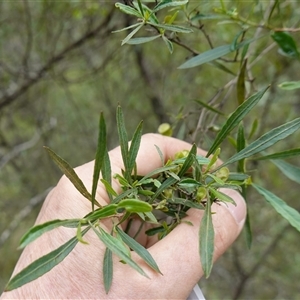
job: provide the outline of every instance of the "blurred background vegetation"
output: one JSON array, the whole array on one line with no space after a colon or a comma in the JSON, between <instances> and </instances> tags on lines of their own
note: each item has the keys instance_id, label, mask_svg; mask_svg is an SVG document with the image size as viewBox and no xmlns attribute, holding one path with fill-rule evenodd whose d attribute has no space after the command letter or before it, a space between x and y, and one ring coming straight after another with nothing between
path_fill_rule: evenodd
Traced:
<instances>
[{"instance_id":1,"label":"blurred background vegetation","mask_svg":"<svg viewBox=\"0 0 300 300\"><path fill-rule=\"evenodd\" d=\"M128 45L121 46L121 40L129 33L111 33L116 30L134 23L135 19L121 13L114 5L114 1L56 1L46 0L34 1L25 0L21 1L0 1L0 282L0 290L6 284L20 253L17 249L20 237L33 224L47 192L59 180L61 173L43 150L43 144L51 147L73 166L77 166L93 159L96 147L98 118L100 111L104 112L107 123L110 149L117 145L115 111L118 104L122 106L127 123L127 130L131 133L140 120L144 120L145 132L156 132L160 123L169 122L175 127L174 135L207 149L225 118L213 113L194 100L211 104L226 115L230 114L238 105L236 82L242 68L237 52L218 60L218 64L206 64L189 70L181 70L177 67L194 55L225 44L231 44L240 31L246 37L265 36L250 44L247 54L247 68L245 74L245 94L249 96L254 92L271 84L271 88L255 110L244 122L246 133L250 133L253 123L258 122L256 137L281 124L298 116L300 112L299 89L288 91L280 89L278 85L283 81L299 81L299 56L282 53L277 44L270 36L275 28L288 28L291 36L298 46L300 45L300 4L296 1L233 1L216 1L191 0L187 11L197 11L198 19L189 25L195 32L173 37L174 51L171 55L162 40L136 46ZM255 192L248 191L249 211L252 219L253 243L251 250L246 247L244 234L215 265L211 277L199 283L207 299L296 299L300 294L300 286L295 278L300 278L299 233L285 221ZM272 163L250 161L248 167L253 173L253 177L299 211L299 186L282 176ZM274 148L280 150L299 147L299 132ZM228 141L222 146L223 160L233 149ZM299 165L298 159L289 159L290 163ZM178 17L179 22L185 18L182 12Z\"/></svg>"}]
</instances>

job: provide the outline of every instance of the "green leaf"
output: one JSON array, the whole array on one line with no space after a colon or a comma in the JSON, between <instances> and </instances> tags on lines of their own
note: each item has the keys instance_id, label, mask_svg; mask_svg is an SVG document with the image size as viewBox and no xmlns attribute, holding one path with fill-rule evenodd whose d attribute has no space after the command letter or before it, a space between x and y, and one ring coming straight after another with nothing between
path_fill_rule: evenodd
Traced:
<instances>
[{"instance_id":1,"label":"green leaf","mask_svg":"<svg viewBox=\"0 0 300 300\"><path fill-rule=\"evenodd\" d=\"M110 183L103 179L101 179L101 181L103 184L109 196L110 195L116 196L118 195L117 193L112 187Z\"/></svg>"},{"instance_id":2,"label":"green leaf","mask_svg":"<svg viewBox=\"0 0 300 300\"><path fill-rule=\"evenodd\" d=\"M109 204L107 205L102 207L90 213L84 217L86 219L90 221L92 220L92 221L105 218L110 217L116 214L117 214L117 208L118 208L117 204Z\"/></svg>"},{"instance_id":3,"label":"green leaf","mask_svg":"<svg viewBox=\"0 0 300 300\"><path fill-rule=\"evenodd\" d=\"M126 14L133 15L139 18L143 18L143 15L136 9L130 6L129 6L118 2L114 5L118 8L123 12Z\"/></svg>"},{"instance_id":4,"label":"green leaf","mask_svg":"<svg viewBox=\"0 0 300 300\"><path fill-rule=\"evenodd\" d=\"M94 210L95 197L98 185L100 174L105 156L107 152L106 143L106 126L103 114L103 112L101 112L99 122L99 126L98 141L96 154L95 158L93 175L92 194L92 210Z\"/></svg>"},{"instance_id":5,"label":"green leaf","mask_svg":"<svg viewBox=\"0 0 300 300\"><path fill-rule=\"evenodd\" d=\"M152 269L161 274L162 274L157 265L155 261L147 249L145 249L142 245L137 242L118 227L116 227L116 230L121 237L123 241L125 244L139 255Z\"/></svg>"},{"instance_id":6,"label":"green leaf","mask_svg":"<svg viewBox=\"0 0 300 300\"><path fill-rule=\"evenodd\" d=\"M35 240L39 237L44 233L61 226L75 228L79 225L80 219L71 219L61 220L57 219L55 220L51 220L51 221L40 224L33 227L28 231L24 234L20 241L20 245L19 248L21 249L28 245L30 243Z\"/></svg>"},{"instance_id":7,"label":"green leaf","mask_svg":"<svg viewBox=\"0 0 300 300\"><path fill-rule=\"evenodd\" d=\"M144 184L148 179L149 178L155 175L168 171L173 170L178 168L178 166L176 165L170 165L162 167L161 167L154 170L150 172L142 178L139 182L140 184Z\"/></svg>"},{"instance_id":8,"label":"green leaf","mask_svg":"<svg viewBox=\"0 0 300 300\"><path fill-rule=\"evenodd\" d=\"M259 160L276 159L291 158L289 157L299 156L300 154L300 148L294 148L296 149L285 150L287 151L277 152L272 154L266 155L256 158L255 159L255 160Z\"/></svg>"},{"instance_id":9,"label":"green leaf","mask_svg":"<svg viewBox=\"0 0 300 300\"><path fill-rule=\"evenodd\" d=\"M132 172L136 163L136 159L139 149L141 141L142 132L143 128L143 123L142 120L136 129L131 142L128 155L128 169L126 170L129 176Z\"/></svg>"},{"instance_id":10,"label":"green leaf","mask_svg":"<svg viewBox=\"0 0 300 300\"><path fill-rule=\"evenodd\" d=\"M157 13L156 12L167 7L171 7L184 5L188 3L188 0L177 1L167 0L162 0L164 1L160 1L155 7L154 6L153 13Z\"/></svg>"},{"instance_id":11,"label":"green leaf","mask_svg":"<svg viewBox=\"0 0 300 300\"><path fill-rule=\"evenodd\" d=\"M244 128L242 124L241 124L238 129L237 138L237 152L239 152L245 148L246 144L244 133ZM243 159L239 161L237 169L238 172L245 173L245 166L244 159Z\"/></svg>"},{"instance_id":12,"label":"green leaf","mask_svg":"<svg viewBox=\"0 0 300 300\"><path fill-rule=\"evenodd\" d=\"M298 118L286 123L271 130L246 147L242 150L231 157L225 163L218 167L219 168L242 159L249 157L266 149L283 139L290 135L300 128L300 118Z\"/></svg>"},{"instance_id":13,"label":"green leaf","mask_svg":"<svg viewBox=\"0 0 300 300\"><path fill-rule=\"evenodd\" d=\"M218 110L204 102L200 100L194 100L194 101L208 110L213 112L215 113L223 116L224 114L224 113Z\"/></svg>"},{"instance_id":14,"label":"green leaf","mask_svg":"<svg viewBox=\"0 0 300 300\"><path fill-rule=\"evenodd\" d=\"M74 170L65 160L58 155L51 149L47 147L44 147L46 151L47 151L51 158L57 165L66 176L72 183L77 190L87 199L92 202L92 196L87 190L83 183ZM101 206L96 200L95 203L99 206Z\"/></svg>"},{"instance_id":15,"label":"green leaf","mask_svg":"<svg viewBox=\"0 0 300 300\"><path fill-rule=\"evenodd\" d=\"M175 198L172 198L168 199L168 203L172 203L179 204L192 208L194 208L204 210L204 206L202 204L188 200L187 199L174 197Z\"/></svg>"},{"instance_id":16,"label":"green leaf","mask_svg":"<svg viewBox=\"0 0 300 300\"><path fill-rule=\"evenodd\" d=\"M221 201L226 202L232 203L232 204L236 205L235 201L230 197L224 193L220 191L218 191L213 188L209 188L210 193L216 198Z\"/></svg>"},{"instance_id":17,"label":"green leaf","mask_svg":"<svg viewBox=\"0 0 300 300\"><path fill-rule=\"evenodd\" d=\"M139 26L141 23L141 22L137 23L136 23L127 27L125 27L121 29L113 31L111 32L113 33L117 33L128 30L129 29L135 28Z\"/></svg>"},{"instance_id":18,"label":"green leaf","mask_svg":"<svg viewBox=\"0 0 300 300\"><path fill-rule=\"evenodd\" d=\"M189 169L192 165L194 161L194 157L196 156L197 152L197 147L194 143L188 155L185 159L185 161L180 170L178 173L178 177L182 177Z\"/></svg>"},{"instance_id":19,"label":"green leaf","mask_svg":"<svg viewBox=\"0 0 300 300\"><path fill-rule=\"evenodd\" d=\"M245 99L245 89L246 91L245 84L245 75L247 63L247 58L243 63L240 70L238 77L237 84L237 97L238 103L239 105L243 103Z\"/></svg>"},{"instance_id":20,"label":"green leaf","mask_svg":"<svg viewBox=\"0 0 300 300\"><path fill-rule=\"evenodd\" d=\"M173 46L173 43L164 35L162 35L162 38L168 49L171 54L173 53L173 48L174 50Z\"/></svg>"},{"instance_id":21,"label":"green leaf","mask_svg":"<svg viewBox=\"0 0 300 300\"><path fill-rule=\"evenodd\" d=\"M256 131L258 127L258 119L254 119L253 123L252 124L251 129L249 134L248 139L251 139L256 132Z\"/></svg>"},{"instance_id":22,"label":"green leaf","mask_svg":"<svg viewBox=\"0 0 300 300\"><path fill-rule=\"evenodd\" d=\"M278 85L278 87L284 90L290 90L299 89L300 87L300 81L290 81L288 82L284 82Z\"/></svg>"},{"instance_id":23,"label":"green leaf","mask_svg":"<svg viewBox=\"0 0 300 300\"><path fill-rule=\"evenodd\" d=\"M139 26L138 26L125 37L122 41L121 45L123 45L127 43L144 25L144 23L139 23Z\"/></svg>"},{"instance_id":24,"label":"green leaf","mask_svg":"<svg viewBox=\"0 0 300 300\"><path fill-rule=\"evenodd\" d=\"M125 125L124 118L122 110L120 106L118 106L117 109L117 118L116 116L117 123L117 127L121 152L122 157L125 169L125 174L129 167L128 148L128 138ZM126 177L125 179L128 180L130 180Z\"/></svg>"},{"instance_id":25,"label":"green leaf","mask_svg":"<svg viewBox=\"0 0 300 300\"><path fill-rule=\"evenodd\" d=\"M286 177L295 182L300 184L300 168L290 164L282 160L271 160L273 164L277 166Z\"/></svg>"},{"instance_id":26,"label":"green leaf","mask_svg":"<svg viewBox=\"0 0 300 300\"><path fill-rule=\"evenodd\" d=\"M243 35L245 34L245 30L244 29L240 31L235 35L235 36L232 43L231 44L231 50L234 51L238 50L239 48L239 44L238 42Z\"/></svg>"},{"instance_id":27,"label":"green leaf","mask_svg":"<svg viewBox=\"0 0 300 300\"><path fill-rule=\"evenodd\" d=\"M143 6L141 2L141 0L137 0L138 7L140 12L143 17L144 17L144 13Z\"/></svg>"},{"instance_id":28,"label":"green leaf","mask_svg":"<svg viewBox=\"0 0 300 300\"><path fill-rule=\"evenodd\" d=\"M193 30L188 28L176 25L168 24L158 24L151 22L147 22L147 24L148 24L161 29L170 31L180 33L189 33L193 32Z\"/></svg>"},{"instance_id":29,"label":"green leaf","mask_svg":"<svg viewBox=\"0 0 300 300\"><path fill-rule=\"evenodd\" d=\"M202 64L210 62L228 54L232 52L232 46L231 44L229 45L225 45L209 50L194 57L190 59L178 67L180 69L184 69L191 68L202 65ZM237 50L254 41L256 39L250 39L236 45Z\"/></svg>"},{"instance_id":30,"label":"green leaf","mask_svg":"<svg viewBox=\"0 0 300 300\"><path fill-rule=\"evenodd\" d=\"M106 246L108 248L122 260L142 275L148 278L150 278L148 276L140 266L134 261L132 259L128 254L124 252L123 248L121 248L117 245L119 245L119 240L106 232L100 227L98 232L97 228L92 227L92 228L99 238Z\"/></svg>"},{"instance_id":31,"label":"green leaf","mask_svg":"<svg viewBox=\"0 0 300 300\"><path fill-rule=\"evenodd\" d=\"M251 185L265 198L267 202L271 204L278 213L283 217L294 227L299 231L300 231L300 215L298 211L293 208L289 206L280 198L275 195L269 191L258 185L254 184Z\"/></svg>"},{"instance_id":32,"label":"green leaf","mask_svg":"<svg viewBox=\"0 0 300 300\"><path fill-rule=\"evenodd\" d=\"M218 134L213 143L206 156L207 157L215 151L227 136L240 122L252 109L261 99L269 87L268 85L268 87L256 93L250 97L239 106L231 115L221 129Z\"/></svg>"},{"instance_id":33,"label":"green leaf","mask_svg":"<svg viewBox=\"0 0 300 300\"><path fill-rule=\"evenodd\" d=\"M112 251L108 248L106 248L103 261L103 268L102 266L103 273L103 277L105 290L108 295L112 282L113 276L113 268Z\"/></svg>"},{"instance_id":34,"label":"green leaf","mask_svg":"<svg viewBox=\"0 0 300 300\"><path fill-rule=\"evenodd\" d=\"M107 149L108 148L106 148L103 162L101 171L102 175L102 177L101 181L104 180L108 186L109 185L111 188L111 190L109 192L106 185L104 184L107 191L108 196L111 202L113 201L113 197L114 193L111 193L113 189L112 190L111 184L112 181L111 176L112 172L111 167L109 155Z\"/></svg>"},{"instance_id":35,"label":"green leaf","mask_svg":"<svg viewBox=\"0 0 300 300\"><path fill-rule=\"evenodd\" d=\"M246 174L242 173L240 173L230 172L229 175L228 179L226 180L231 181L242 181L247 180L250 176Z\"/></svg>"},{"instance_id":36,"label":"green leaf","mask_svg":"<svg viewBox=\"0 0 300 300\"><path fill-rule=\"evenodd\" d=\"M275 32L275 33L271 35L271 36L276 43L277 43L280 48L280 53L291 58L299 58L299 53L297 49L297 46L293 38L289 33L283 32Z\"/></svg>"},{"instance_id":37,"label":"green leaf","mask_svg":"<svg viewBox=\"0 0 300 300\"><path fill-rule=\"evenodd\" d=\"M212 267L213 263L214 243L214 230L212 220L211 205L211 201L208 197L203 219L202 217L199 233L199 249L201 262L205 277L208 278L211 272Z\"/></svg>"},{"instance_id":38,"label":"green leaf","mask_svg":"<svg viewBox=\"0 0 300 300\"><path fill-rule=\"evenodd\" d=\"M141 213L150 212L152 211L152 207L149 203L136 199L123 199L125 200L121 200L118 204L118 208L123 208L127 211L131 213Z\"/></svg>"},{"instance_id":39,"label":"green leaf","mask_svg":"<svg viewBox=\"0 0 300 300\"><path fill-rule=\"evenodd\" d=\"M66 256L72 251L78 242L77 237L75 236L64 244L55 250L41 257L33 262L12 278L9 282L5 288L5 291L10 291L28 283L38 278L48 272L54 267L62 261L63 261ZM89 227L83 230L82 235L83 235L91 228Z\"/></svg>"},{"instance_id":40,"label":"green leaf","mask_svg":"<svg viewBox=\"0 0 300 300\"><path fill-rule=\"evenodd\" d=\"M134 45L146 43L154 40L162 36L160 34L158 35L148 37L144 37L132 38L128 41L125 43L129 44Z\"/></svg>"},{"instance_id":41,"label":"green leaf","mask_svg":"<svg viewBox=\"0 0 300 300\"><path fill-rule=\"evenodd\" d=\"M151 203L157 198L158 194L159 195L165 190L169 187L177 182L177 181L174 177L170 177L166 179L156 191L154 195L152 196L150 201L148 202Z\"/></svg>"}]
</instances>

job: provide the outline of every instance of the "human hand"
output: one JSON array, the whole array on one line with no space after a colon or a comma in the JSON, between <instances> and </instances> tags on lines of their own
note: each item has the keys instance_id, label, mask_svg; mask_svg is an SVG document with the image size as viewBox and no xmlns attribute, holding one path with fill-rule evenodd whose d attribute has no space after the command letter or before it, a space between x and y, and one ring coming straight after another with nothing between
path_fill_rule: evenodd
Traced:
<instances>
[{"instance_id":1,"label":"human hand","mask_svg":"<svg viewBox=\"0 0 300 300\"><path fill-rule=\"evenodd\" d=\"M179 225L168 235L158 242L156 238L150 238L144 234L139 235L138 241L147 248L157 263L163 275L153 272L136 254L132 253L133 259L144 268L151 279L145 278L127 265L119 263L118 258L114 257L114 272L112 286L107 296L104 289L102 273L102 263L105 247L92 231L88 232L84 238L90 245L78 244L68 257L49 272L36 280L10 292L4 293L1 297L20 299L25 298L72 299L76 298L109 299L186 299L193 287L203 275L198 250L198 232L203 211L190 209L187 218L194 226L183 223ZM51 191L46 200L37 219L37 224L55 219L80 218L90 212L90 204L73 186L66 177L62 177L57 186ZM232 197L238 206L218 204L213 204L212 209L216 213L212 216L215 230L215 242L214 261L230 246L242 229L246 214L246 205L239 193L233 190L222 190ZM190 144L176 139L153 134L143 135L137 161L138 174L144 175L161 166L160 158L154 145L160 148L166 159L174 157L177 152L191 148ZM57 248L75 235L74 230L61 227L43 235L25 248L14 271L14 275L31 262ZM88 190L92 189L93 161L75 169L77 173L84 183ZM123 164L119 147L109 152L112 168L112 174L120 174ZM109 201L104 187L99 184L96 199L102 205L106 205ZM109 232L112 225L109 220L101 221ZM115 190L120 191L118 183L114 181L113 186ZM197 153L205 156L205 152L199 149Z\"/></svg>"}]
</instances>

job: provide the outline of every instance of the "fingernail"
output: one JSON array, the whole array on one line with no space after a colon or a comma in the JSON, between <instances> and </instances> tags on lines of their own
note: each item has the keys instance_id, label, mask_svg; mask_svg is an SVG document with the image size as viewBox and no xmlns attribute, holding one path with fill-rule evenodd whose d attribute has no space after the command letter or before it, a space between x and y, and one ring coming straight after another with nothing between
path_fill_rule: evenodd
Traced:
<instances>
[{"instance_id":1,"label":"fingernail","mask_svg":"<svg viewBox=\"0 0 300 300\"><path fill-rule=\"evenodd\" d=\"M246 204L244 199L239 192L236 191L232 189L231 189L224 188L219 190L224 193L230 197L235 201L236 205L229 203L224 203L223 201L224 206L229 210L236 221L238 225L243 225L246 217Z\"/></svg>"}]
</instances>

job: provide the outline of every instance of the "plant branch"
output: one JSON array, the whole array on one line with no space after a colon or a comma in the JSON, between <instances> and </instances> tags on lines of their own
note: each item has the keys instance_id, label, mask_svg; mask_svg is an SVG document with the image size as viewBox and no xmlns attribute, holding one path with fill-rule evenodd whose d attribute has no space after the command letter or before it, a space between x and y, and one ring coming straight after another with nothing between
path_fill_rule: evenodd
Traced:
<instances>
[{"instance_id":1,"label":"plant branch","mask_svg":"<svg viewBox=\"0 0 300 300\"><path fill-rule=\"evenodd\" d=\"M64 59L67 54L76 49L80 47L87 41L97 36L101 29L106 27L106 26L110 21L113 15L114 11L114 6L100 25L99 25L93 30L89 31L83 36L73 43L69 45L64 49L56 55L50 58L46 64L37 71L35 75L30 78L22 85L17 88L13 93L9 95L7 94L0 99L0 110L12 103L43 78L47 72L51 70L55 65Z\"/></svg>"},{"instance_id":2,"label":"plant branch","mask_svg":"<svg viewBox=\"0 0 300 300\"><path fill-rule=\"evenodd\" d=\"M275 249L283 236L287 230L291 228L289 223L281 229L273 239L269 246L268 246L260 257L257 261L247 273L246 274L243 270L242 272L241 264L238 262L237 264L239 272L240 277L241 279L238 286L232 299L239 299L244 290L246 285L248 282L258 271L264 264L263 263L267 258Z\"/></svg>"}]
</instances>

